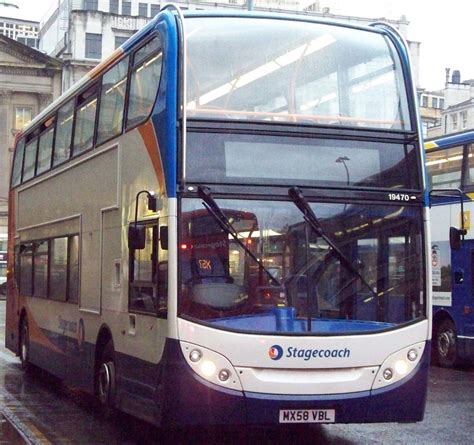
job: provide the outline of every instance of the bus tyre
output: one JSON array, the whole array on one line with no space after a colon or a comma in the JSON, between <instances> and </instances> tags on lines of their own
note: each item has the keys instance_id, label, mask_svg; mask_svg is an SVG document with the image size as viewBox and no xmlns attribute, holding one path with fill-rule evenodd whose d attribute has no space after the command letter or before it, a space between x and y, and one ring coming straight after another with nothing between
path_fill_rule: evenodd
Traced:
<instances>
[{"instance_id":1,"label":"bus tyre","mask_svg":"<svg viewBox=\"0 0 474 445\"><path fill-rule=\"evenodd\" d=\"M96 375L96 384L98 400L105 411L113 409L115 402L116 374L115 367L113 341L109 341L106 345L102 353Z\"/></svg>"},{"instance_id":2,"label":"bus tyre","mask_svg":"<svg viewBox=\"0 0 474 445\"><path fill-rule=\"evenodd\" d=\"M26 317L24 317L21 322L20 329L19 350L19 354L22 368L26 371L29 369L30 365L29 359L30 353L30 344L29 333L28 322Z\"/></svg>"},{"instance_id":3,"label":"bus tyre","mask_svg":"<svg viewBox=\"0 0 474 445\"><path fill-rule=\"evenodd\" d=\"M435 343L435 356L438 366L446 368L452 368L458 363L457 350L457 338L454 323L450 320L445 318L438 326L436 330Z\"/></svg>"}]
</instances>

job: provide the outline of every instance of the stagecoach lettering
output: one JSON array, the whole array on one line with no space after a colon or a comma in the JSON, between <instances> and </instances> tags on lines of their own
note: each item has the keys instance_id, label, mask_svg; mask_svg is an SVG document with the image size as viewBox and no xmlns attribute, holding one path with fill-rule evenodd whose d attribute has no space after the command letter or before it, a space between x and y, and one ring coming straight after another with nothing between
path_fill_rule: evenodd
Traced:
<instances>
[{"instance_id":1,"label":"stagecoach lettering","mask_svg":"<svg viewBox=\"0 0 474 445\"><path fill-rule=\"evenodd\" d=\"M73 333L77 333L77 322L70 321L63 319L60 316L58 319L58 324L59 330L65 331Z\"/></svg>"}]
</instances>

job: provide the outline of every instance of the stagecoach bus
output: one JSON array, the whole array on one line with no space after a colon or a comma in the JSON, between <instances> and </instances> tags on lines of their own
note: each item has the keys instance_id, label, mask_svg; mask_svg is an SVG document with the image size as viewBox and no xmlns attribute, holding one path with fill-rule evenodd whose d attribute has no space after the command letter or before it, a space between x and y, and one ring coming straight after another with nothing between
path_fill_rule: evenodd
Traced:
<instances>
[{"instance_id":1,"label":"stagecoach bus","mask_svg":"<svg viewBox=\"0 0 474 445\"><path fill-rule=\"evenodd\" d=\"M38 116L17 138L10 190L6 345L19 355L24 368L34 365L96 395L106 410L115 408L163 426L416 421L423 419L430 352L430 299L426 195L421 142L407 48L396 31L384 23L363 27L304 16L246 12L185 12L168 5L147 25Z\"/></svg>"},{"instance_id":2,"label":"stagecoach bus","mask_svg":"<svg viewBox=\"0 0 474 445\"><path fill-rule=\"evenodd\" d=\"M474 354L474 315L472 309L474 282L473 272L474 248L472 218L473 213L474 171L473 166L474 132L471 130L429 140L425 142L427 170L432 189L431 251L433 307L433 356L438 365L445 367L453 367L465 361L472 361Z\"/></svg>"}]
</instances>

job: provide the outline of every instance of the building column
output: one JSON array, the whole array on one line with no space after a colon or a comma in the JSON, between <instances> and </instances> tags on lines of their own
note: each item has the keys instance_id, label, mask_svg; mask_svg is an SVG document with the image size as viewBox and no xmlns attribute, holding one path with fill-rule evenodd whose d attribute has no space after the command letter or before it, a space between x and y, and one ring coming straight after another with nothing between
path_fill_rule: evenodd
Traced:
<instances>
[{"instance_id":1,"label":"building column","mask_svg":"<svg viewBox=\"0 0 474 445\"><path fill-rule=\"evenodd\" d=\"M8 203L7 201L9 188L10 164L11 154L9 148L9 143L0 145L0 233L7 233L7 221ZM13 111L11 102L12 98L12 92L6 89L0 89L0 140L5 141L10 141L9 123L11 123L10 113Z\"/></svg>"}]
</instances>

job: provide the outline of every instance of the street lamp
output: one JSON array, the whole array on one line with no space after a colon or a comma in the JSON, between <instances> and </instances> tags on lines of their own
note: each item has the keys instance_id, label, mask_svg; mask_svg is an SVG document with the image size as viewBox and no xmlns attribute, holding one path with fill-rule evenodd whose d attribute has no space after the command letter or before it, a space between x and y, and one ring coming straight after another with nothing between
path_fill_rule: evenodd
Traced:
<instances>
[{"instance_id":1,"label":"street lamp","mask_svg":"<svg viewBox=\"0 0 474 445\"><path fill-rule=\"evenodd\" d=\"M346 156L341 156L343 157L338 157L335 162L338 163L342 163L346 171L347 185L349 185L350 181L349 173L348 168L346 164L346 161L348 161L351 159Z\"/></svg>"}]
</instances>

